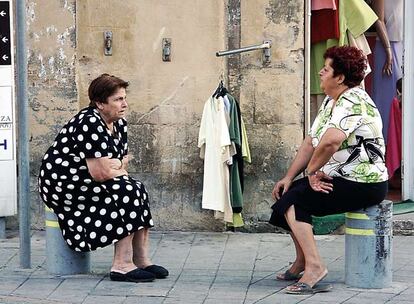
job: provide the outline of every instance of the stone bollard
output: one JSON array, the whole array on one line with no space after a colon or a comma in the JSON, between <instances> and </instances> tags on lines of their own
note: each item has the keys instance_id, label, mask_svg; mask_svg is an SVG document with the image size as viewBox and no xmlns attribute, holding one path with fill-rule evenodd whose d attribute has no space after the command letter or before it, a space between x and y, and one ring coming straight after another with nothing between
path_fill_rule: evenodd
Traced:
<instances>
[{"instance_id":1,"label":"stone bollard","mask_svg":"<svg viewBox=\"0 0 414 304\"><path fill-rule=\"evenodd\" d=\"M45 206L46 218L46 258L47 270L49 274L66 275L86 273L90 272L90 256L89 252L77 252L69 248L69 247L64 240L60 229L56 215L52 210Z\"/></svg>"},{"instance_id":2,"label":"stone bollard","mask_svg":"<svg viewBox=\"0 0 414 304\"><path fill-rule=\"evenodd\" d=\"M381 288L390 287L392 280L392 202L385 200L378 205L355 211L346 213L345 232L345 283L351 286L361 288Z\"/></svg>"}]
</instances>

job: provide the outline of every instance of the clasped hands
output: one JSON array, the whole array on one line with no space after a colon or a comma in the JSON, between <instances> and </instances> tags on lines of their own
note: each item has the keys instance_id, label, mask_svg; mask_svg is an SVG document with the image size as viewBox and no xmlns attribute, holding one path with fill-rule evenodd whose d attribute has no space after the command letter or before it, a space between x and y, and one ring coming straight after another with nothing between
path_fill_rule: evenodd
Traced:
<instances>
[{"instance_id":1,"label":"clasped hands","mask_svg":"<svg viewBox=\"0 0 414 304\"><path fill-rule=\"evenodd\" d=\"M106 158L103 158L106 163L111 169L120 170L126 170L128 165L128 162L133 159L133 156L131 155L127 155L122 158L123 159L104 157Z\"/></svg>"}]
</instances>

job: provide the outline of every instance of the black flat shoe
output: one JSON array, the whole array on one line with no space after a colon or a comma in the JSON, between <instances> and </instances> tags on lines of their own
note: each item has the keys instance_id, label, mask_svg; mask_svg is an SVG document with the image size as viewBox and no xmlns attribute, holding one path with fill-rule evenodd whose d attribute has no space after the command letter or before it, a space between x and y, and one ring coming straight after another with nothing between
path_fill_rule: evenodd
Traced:
<instances>
[{"instance_id":1,"label":"black flat shoe","mask_svg":"<svg viewBox=\"0 0 414 304\"><path fill-rule=\"evenodd\" d=\"M153 273L146 271L142 269L137 268L124 274L116 271L111 271L109 276L112 281L120 281L139 282L149 282L153 281L156 277Z\"/></svg>"},{"instance_id":2,"label":"black flat shoe","mask_svg":"<svg viewBox=\"0 0 414 304\"><path fill-rule=\"evenodd\" d=\"M168 270L165 268L161 266L157 265L151 265L144 268L143 269L144 271L152 273L154 276L155 274L155 278L159 279L166 278L169 274Z\"/></svg>"}]
</instances>

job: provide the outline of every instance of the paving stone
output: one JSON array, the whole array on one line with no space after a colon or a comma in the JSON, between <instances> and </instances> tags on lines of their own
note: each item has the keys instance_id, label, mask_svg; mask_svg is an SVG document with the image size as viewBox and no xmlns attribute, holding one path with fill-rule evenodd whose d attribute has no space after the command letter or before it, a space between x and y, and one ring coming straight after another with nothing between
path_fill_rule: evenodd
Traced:
<instances>
[{"instance_id":1,"label":"paving stone","mask_svg":"<svg viewBox=\"0 0 414 304\"><path fill-rule=\"evenodd\" d=\"M329 276L323 281L332 283L335 289L331 292L305 296L288 295L282 290L292 282L275 281L275 274L286 270L294 255L294 249L289 236L278 234L244 234L176 232L166 233L155 232L150 234L152 260L167 267L171 274L167 279L146 283L112 282L108 277L113 255L113 247L109 247L93 252L91 257L92 273L87 275L61 276L49 275L45 268L45 251L44 234L35 234L35 242L32 238L32 269L19 269L18 242L17 237L0 243L0 296L0 303L83 303L96 303L181 304L225 304L308 303L345 303L350 304L395 303L408 304L414 297L414 261L412 257L412 249L413 237L394 237L394 281L390 287L378 290L354 288L344 285L344 236L318 236L317 240L321 253L329 269Z\"/></svg>"},{"instance_id":2,"label":"paving stone","mask_svg":"<svg viewBox=\"0 0 414 304\"><path fill-rule=\"evenodd\" d=\"M125 302L127 298L124 296L114 296L110 295L102 296L98 296L92 295L94 296L88 296L84 301L82 304L98 304L96 303L103 304L121 304Z\"/></svg>"}]
</instances>

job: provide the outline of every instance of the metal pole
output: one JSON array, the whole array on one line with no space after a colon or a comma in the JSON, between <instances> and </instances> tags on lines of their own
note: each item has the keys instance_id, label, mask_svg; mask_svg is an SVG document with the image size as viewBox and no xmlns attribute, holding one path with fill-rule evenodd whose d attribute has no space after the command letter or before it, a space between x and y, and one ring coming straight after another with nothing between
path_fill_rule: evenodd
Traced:
<instances>
[{"instance_id":1,"label":"metal pole","mask_svg":"<svg viewBox=\"0 0 414 304\"><path fill-rule=\"evenodd\" d=\"M20 258L20 266L23 268L31 268L30 245L30 183L28 127L28 119L27 74L27 62L26 39L26 9L25 0L17 0L16 4L16 19L17 29L16 36L17 42L16 46L17 58L17 82L18 134L18 191L19 213Z\"/></svg>"},{"instance_id":2,"label":"metal pole","mask_svg":"<svg viewBox=\"0 0 414 304\"><path fill-rule=\"evenodd\" d=\"M216 57L223 56L234 54L261 49L270 49L271 47L271 43L269 42L268 42L258 45L249 46L237 49L225 51L222 51L216 52Z\"/></svg>"}]
</instances>

